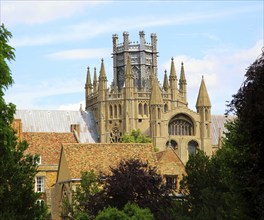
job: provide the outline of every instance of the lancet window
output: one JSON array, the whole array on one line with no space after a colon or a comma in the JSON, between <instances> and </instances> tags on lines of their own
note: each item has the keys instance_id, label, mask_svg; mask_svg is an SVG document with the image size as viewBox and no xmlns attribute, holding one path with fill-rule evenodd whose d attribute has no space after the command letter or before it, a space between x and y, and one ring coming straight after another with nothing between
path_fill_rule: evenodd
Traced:
<instances>
[{"instance_id":1,"label":"lancet window","mask_svg":"<svg viewBox=\"0 0 264 220\"><path fill-rule=\"evenodd\" d=\"M144 105L144 115L148 115L148 107L146 103Z\"/></svg>"}]
</instances>

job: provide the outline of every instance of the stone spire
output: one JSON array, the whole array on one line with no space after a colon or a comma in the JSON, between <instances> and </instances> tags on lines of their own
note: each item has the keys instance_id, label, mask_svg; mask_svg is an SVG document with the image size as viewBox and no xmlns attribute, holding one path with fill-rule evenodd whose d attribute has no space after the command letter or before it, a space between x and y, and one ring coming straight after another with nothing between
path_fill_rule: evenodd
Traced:
<instances>
[{"instance_id":1,"label":"stone spire","mask_svg":"<svg viewBox=\"0 0 264 220\"><path fill-rule=\"evenodd\" d=\"M167 75L167 71L165 70L164 76L163 87L164 91L166 91L167 92L169 88L168 79Z\"/></svg>"},{"instance_id":2,"label":"stone spire","mask_svg":"<svg viewBox=\"0 0 264 220\"><path fill-rule=\"evenodd\" d=\"M89 95L87 96L91 95L92 91L92 86L90 74L90 69L88 66L87 71L86 84L85 85L86 95Z\"/></svg>"},{"instance_id":3,"label":"stone spire","mask_svg":"<svg viewBox=\"0 0 264 220\"><path fill-rule=\"evenodd\" d=\"M96 67L94 67L94 72L93 85L93 92L95 93L97 90L97 78Z\"/></svg>"},{"instance_id":4,"label":"stone spire","mask_svg":"<svg viewBox=\"0 0 264 220\"><path fill-rule=\"evenodd\" d=\"M187 85L185 76L184 65L182 61L181 66L181 70L179 83L179 87L180 93L182 93L184 100L185 102L187 99L187 92L186 85Z\"/></svg>"},{"instance_id":5,"label":"stone spire","mask_svg":"<svg viewBox=\"0 0 264 220\"><path fill-rule=\"evenodd\" d=\"M158 82L157 78L155 77L154 76L151 90L150 105L163 105L163 100L160 88Z\"/></svg>"},{"instance_id":6,"label":"stone spire","mask_svg":"<svg viewBox=\"0 0 264 220\"><path fill-rule=\"evenodd\" d=\"M211 107L211 104L208 94L204 80L204 77L202 77L202 79L199 92L196 104L196 107L197 109L201 107Z\"/></svg>"},{"instance_id":7,"label":"stone spire","mask_svg":"<svg viewBox=\"0 0 264 220\"><path fill-rule=\"evenodd\" d=\"M174 59L172 56L171 60L171 64L170 75L170 80L172 78L176 80L177 80L176 72L174 63Z\"/></svg>"},{"instance_id":8,"label":"stone spire","mask_svg":"<svg viewBox=\"0 0 264 220\"><path fill-rule=\"evenodd\" d=\"M172 100L176 100L177 98L177 79L175 67L174 62L174 58L172 58L171 61L171 66L169 79L170 83L171 95Z\"/></svg>"},{"instance_id":9,"label":"stone spire","mask_svg":"<svg viewBox=\"0 0 264 220\"><path fill-rule=\"evenodd\" d=\"M107 79L104 65L104 61L102 58L101 63L101 65L99 79L99 84L100 82L101 81L107 81Z\"/></svg>"},{"instance_id":10,"label":"stone spire","mask_svg":"<svg viewBox=\"0 0 264 220\"><path fill-rule=\"evenodd\" d=\"M107 80L104 64L103 60L102 58L101 65L99 79L98 91L99 97L98 97L101 101L106 99L107 84Z\"/></svg>"},{"instance_id":11,"label":"stone spire","mask_svg":"<svg viewBox=\"0 0 264 220\"><path fill-rule=\"evenodd\" d=\"M186 82L185 73L184 68L184 64L182 61L181 65L181 69L180 78L180 82Z\"/></svg>"}]
</instances>

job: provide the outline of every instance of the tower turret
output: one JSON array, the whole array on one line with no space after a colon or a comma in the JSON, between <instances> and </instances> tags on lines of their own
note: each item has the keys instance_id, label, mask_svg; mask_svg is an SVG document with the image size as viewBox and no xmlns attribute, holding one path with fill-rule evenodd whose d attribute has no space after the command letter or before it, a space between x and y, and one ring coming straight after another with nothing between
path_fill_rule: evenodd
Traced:
<instances>
[{"instance_id":1,"label":"tower turret","mask_svg":"<svg viewBox=\"0 0 264 220\"><path fill-rule=\"evenodd\" d=\"M179 90L183 97L183 101L186 102L187 100L187 91L186 86L187 84L185 76L184 65L182 61L181 66L181 70L179 84Z\"/></svg>"},{"instance_id":2,"label":"tower turret","mask_svg":"<svg viewBox=\"0 0 264 220\"><path fill-rule=\"evenodd\" d=\"M86 93L86 97L90 96L92 93L92 86L90 73L90 69L88 66L87 71L86 82L85 87Z\"/></svg>"},{"instance_id":3,"label":"tower turret","mask_svg":"<svg viewBox=\"0 0 264 220\"><path fill-rule=\"evenodd\" d=\"M107 110L106 106L107 98L107 79L104 65L103 58L101 61L101 65L99 77L98 92L98 107L97 111L98 117L97 116L98 124L98 129L100 136L100 142L105 143L103 142L107 142L107 137L106 133L107 133L106 129L107 115Z\"/></svg>"},{"instance_id":4,"label":"tower turret","mask_svg":"<svg viewBox=\"0 0 264 220\"><path fill-rule=\"evenodd\" d=\"M118 86L117 79L117 57L114 55L117 54L118 36L117 34L113 34L112 36L113 48L113 86L114 88Z\"/></svg>"},{"instance_id":5,"label":"tower turret","mask_svg":"<svg viewBox=\"0 0 264 220\"><path fill-rule=\"evenodd\" d=\"M165 70L164 76L163 87L164 91L168 92L169 86L168 82L167 71Z\"/></svg>"},{"instance_id":6,"label":"tower turret","mask_svg":"<svg viewBox=\"0 0 264 220\"><path fill-rule=\"evenodd\" d=\"M126 114L125 121L124 127L125 125L125 132L130 132L135 128L134 121L135 116L134 105L135 100L134 97L134 77L132 73L131 66L131 61L129 57L128 57L125 75L125 87L124 91L125 95L125 110Z\"/></svg>"},{"instance_id":7,"label":"tower turret","mask_svg":"<svg viewBox=\"0 0 264 220\"><path fill-rule=\"evenodd\" d=\"M196 109L200 116L200 131L201 145L201 149L205 151L207 155L211 155L212 153L211 133L211 103L209 97L204 80L203 76L202 79L196 104Z\"/></svg>"},{"instance_id":8,"label":"tower turret","mask_svg":"<svg viewBox=\"0 0 264 220\"><path fill-rule=\"evenodd\" d=\"M96 66L95 68L94 66L94 71L93 84L93 93L96 93L98 89L97 80Z\"/></svg>"},{"instance_id":9,"label":"tower turret","mask_svg":"<svg viewBox=\"0 0 264 220\"><path fill-rule=\"evenodd\" d=\"M105 100L106 98L107 84L107 80L104 64L103 58L101 61L101 65L99 79L99 83L98 87L99 99L101 100Z\"/></svg>"},{"instance_id":10,"label":"tower turret","mask_svg":"<svg viewBox=\"0 0 264 220\"><path fill-rule=\"evenodd\" d=\"M157 51L157 35L154 33L151 34L151 38L152 54L152 58L153 72L155 76L157 76L158 70L157 60L157 56L158 52Z\"/></svg>"},{"instance_id":11,"label":"tower turret","mask_svg":"<svg viewBox=\"0 0 264 220\"><path fill-rule=\"evenodd\" d=\"M177 98L177 79L175 67L174 62L174 58L171 58L171 66L169 79L170 83L171 94L171 98L174 102Z\"/></svg>"},{"instance_id":12,"label":"tower turret","mask_svg":"<svg viewBox=\"0 0 264 220\"><path fill-rule=\"evenodd\" d=\"M158 82L157 78L154 76L151 92L150 103L150 132L153 142L154 146L155 146L159 143L159 139L162 137L163 133L161 128L162 126L162 118L164 106L163 100L160 88Z\"/></svg>"}]
</instances>

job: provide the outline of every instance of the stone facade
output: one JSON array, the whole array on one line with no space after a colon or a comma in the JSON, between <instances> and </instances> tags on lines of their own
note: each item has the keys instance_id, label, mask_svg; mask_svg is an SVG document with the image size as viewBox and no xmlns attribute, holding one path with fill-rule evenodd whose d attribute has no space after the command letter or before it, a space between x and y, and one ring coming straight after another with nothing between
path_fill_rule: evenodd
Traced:
<instances>
[{"instance_id":1,"label":"stone facade","mask_svg":"<svg viewBox=\"0 0 264 220\"><path fill-rule=\"evenodd\" d=\"M190 153L194 153L197 148L204 150L207 155L212 155L211 105L205 84L204 79L202 79L196 105L196 111L189 109L187 99L187 82L185 76L184 64L181 63L180 75L178 80L173 57L172 57L169 78L165 70L164 77L163 86L160 85L157 79L158 72L157 55L157 38L156 34L151 34L151 43L146 43L145 38L145 34L141 30L139 43L133 43L129 41L129 34L124 31L123 38L123 43L119 44L117 35L113 35L113 82L109 89L107 85L107 78L103 60L102 61L98 79L96 69L94 69L94 77L92 83L90 69L88 66L85 88L86 100L86 110L93 112L96 122L100 143L111 143L120 142L123 134L139 128L143 134L151 137L154 145L162 151L168 146L172 146L184 165L187 161Z\"/></svg>"},{"instance_id":2,"label":"stone facade","mask_svg":"<svg viewBox=\"0 0 264 220\"><path fill-rule=\"evenodd\" d=\"M40 199L44 200L48 207L51 208L51 188L55 185L57 178L58 167L61 149L62 143L77 143L76 137L74 135L73 131L68 133L64 132L65 133L51 132L24 132L22 128L22 119L15 119L13 125L13 126L17 133L17 135L20 141L26 140L29 145L27 151L26 149L25 154L37 155L40 156L40 159L38 167L38 171L36 175L35 186L37 183L37 178L39 177L43 178L43 188L40 192L42 193ZM37 186L35 188L37 192ZM69 126L69 131L71 129Z\"/></svg>"}]
</instances>

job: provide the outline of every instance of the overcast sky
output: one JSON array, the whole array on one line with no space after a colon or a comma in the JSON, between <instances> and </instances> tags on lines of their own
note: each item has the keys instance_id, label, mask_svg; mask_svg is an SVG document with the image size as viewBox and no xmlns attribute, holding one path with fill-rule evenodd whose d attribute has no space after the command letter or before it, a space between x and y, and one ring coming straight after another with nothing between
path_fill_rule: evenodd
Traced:
<instances>
[{"instance_id":1,"label":"overcast sky","mask_svg":"<svg viewBox=\"0 0 264 220\"><path fill-rule=\"evenodd\" d=\"M17 1L1 0L1 21L13 35L10 43L16 50L16 61L9 63L15 83L7 92L5 97L6 101L15 103L18 109L63 109L79 110L80 103L84 103L84 89L87 67L93 68L97 67L99 73L101 58L104 58L109 85L112 81L112 34L118 34L119 42L123 42L123 32L128 31L131 42L139 40L139 31L144 30L146 35L146 41L150 42L151 33L157 33L159 54L158 63L158 71L160 83L163 83L164 70L170 70L170 61L173 56L179 78L180 62L184 62L187 81L187 94L190 108L194 110L201 80L203 74L211 101L213 114L224 114L226 107L226 101L230 101L243 82L246 69L261 53L263 45L263 1L53 1Z\"/></svg>"}]
</instances>

